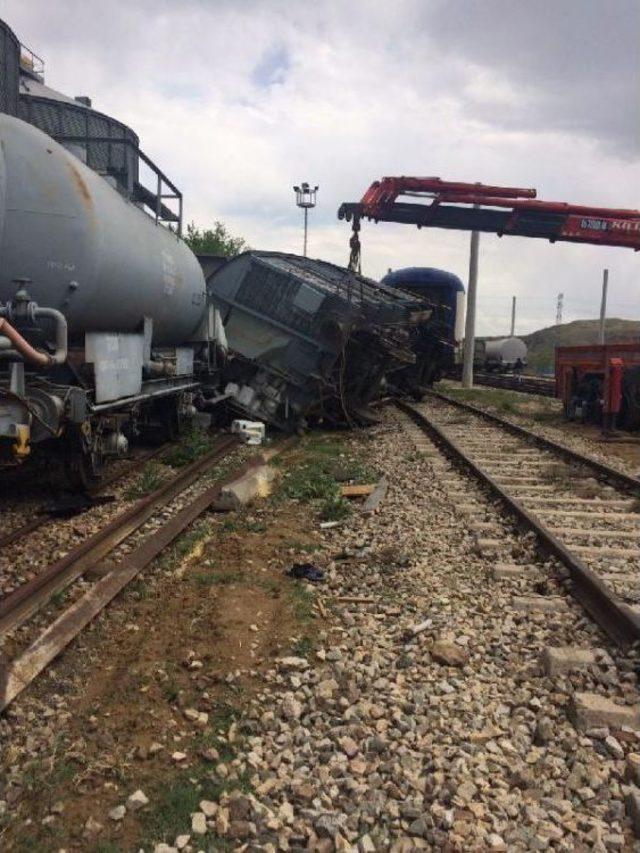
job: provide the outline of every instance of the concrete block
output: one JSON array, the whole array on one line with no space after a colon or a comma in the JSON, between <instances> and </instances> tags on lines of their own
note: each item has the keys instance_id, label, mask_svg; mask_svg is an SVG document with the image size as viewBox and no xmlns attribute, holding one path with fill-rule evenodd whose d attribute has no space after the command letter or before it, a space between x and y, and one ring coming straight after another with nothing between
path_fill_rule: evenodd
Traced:
<instances>
[{"instance_id":1,"label":"concrete block","mask_svg":"<svg viewBox=\"0 0 640 853\"><path fill-rule=\"evenodd\" d=\"M514 610L529 612L562 612L567 610L567 604L565 599L559 596L534 596L528 596L514 597L512 600L512 606Z\"/></svg>"},{"instance_id":2,"label":"concrete block","mask_svg":"<svg viewBox=\"0 0 640 853\"><path fill-rule=\"evenodd\" d=\"M585 668L599 661L598 651L568 646L563 647L546 647L540 655L540 663L546 675L553 676Z\"/></svg>"},{"instance_id":3,"label":"concrete block","mask_svg":"<svg viewBox=\"0 0 640 853\"><path fill-rule=\"evenodd\" d=\"M585 731L591 728L600 727L620 728L626 726L634 730L640 731L640 707L636 705L632 706L619 704L608 698L595 693L577 692L572 698L569 715L575 727L580 731Z\"/></svg>"},{"instance_id":4,"label":"concrete block","mask_svg":"<svg viewBox=\"0 0 640 853\"><path fill-rule=\"evenodd\" d=\"M504 579L521 578L533 571L531 568L523 565L504 563L498 563L491 568L491 575L495 580Z\"/></svg>"},{"instance_id":5,"label":"concrete block","mask_svg":"<svg viewBox=\"0 0 640 853\"><path fill-rule=\"evenodd\" d=\"M214 507L219 510L236 510L250 503L256 498L265 497L270 493L272 484L276 474L275 470L266 464L251 469L236 480L228 484L221 489L220 495Z\"/></svg>"}]
</instances>

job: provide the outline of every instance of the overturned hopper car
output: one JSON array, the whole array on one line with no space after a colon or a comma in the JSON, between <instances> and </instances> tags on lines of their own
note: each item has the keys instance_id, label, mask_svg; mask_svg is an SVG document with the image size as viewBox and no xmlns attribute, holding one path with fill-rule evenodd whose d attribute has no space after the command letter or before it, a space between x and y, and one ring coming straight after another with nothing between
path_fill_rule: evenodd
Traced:
<instances>
[{"instance_id":1,"label":"overturned hopper car","mask_svg":"<svg viewBox=\"0 0 640 853\"><path fill-rule=\"evenodd\" d=\"M416 361L410 345L410 328L428 318L430 311L420 300L329 263L283 253L249 251L233 259L207 279L209 297L222 314L230 355L225 369L226 393L233 406L248 416L262 419L282 428L294 429L315 421L329 424L366 422L371 418L365 409L383 386L386 376Z\"/></svg>"}]
</instances>

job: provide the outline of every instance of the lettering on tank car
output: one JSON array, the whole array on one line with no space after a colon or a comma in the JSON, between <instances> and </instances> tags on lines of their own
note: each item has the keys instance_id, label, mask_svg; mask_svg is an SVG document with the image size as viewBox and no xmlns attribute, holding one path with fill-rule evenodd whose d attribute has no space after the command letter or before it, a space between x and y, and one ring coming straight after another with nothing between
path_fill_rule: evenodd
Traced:
<instances>
[{"instance_id":1,"label":"lettering on tank car","mask_svg":"<svg viewBox=\"0 0 640 853\"><path fill-rule=\"evenodd\" d=\"M49 269L58 270L69 272L76 270L76 266L75 262L50 259L47 262L47 266Z\"/></svg>"}]
</instances>

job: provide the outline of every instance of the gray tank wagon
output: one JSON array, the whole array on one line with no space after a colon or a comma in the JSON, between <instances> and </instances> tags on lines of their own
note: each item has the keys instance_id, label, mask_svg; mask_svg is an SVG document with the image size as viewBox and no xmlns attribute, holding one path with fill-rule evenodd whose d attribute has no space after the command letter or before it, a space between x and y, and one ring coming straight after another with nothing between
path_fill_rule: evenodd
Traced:
<instances>
[{"instance_id":1,"label":"gray tank wagon","mask_svg":"<svg viewBox=\"0 0 640 853\"><path fill-rule=\"evenodd\" d=\"M161 346L181 344L196 335L205 306L205 284L202 268L186 244L166 228L156 226L153 220L61 145L36 128L16 118L0 114L0 258L0 301L5 302L14 296L16 279L30 278L29 294L36 302L65 312L71 341L80 342L86 332L137 332L144 316L153 320L153 343Z\"/></svg>"},{"instance_id":2,"label":"gray tank wagon","mask_svg":"<svg viewBox=\"0 0 640 853\"><path fill-rule=\"evenodd\" d=\"M197 259L180 237L182 195L139 149L137 136L122 124L47 89L33 53L22 57L18 113L34 119L33 125L7 112L0 114L0 461L7 465L21 462L30 454L32 445L62 451L84 485L98 477L104 455L125 451L129 436L146 426L160 426L169 434L175 433L182 416L192 408L192 395L197 386L193 359L208 346L214 319L206 304L205 278ZM156 191L143 190L138 182L138 158L156 170ZM0 48L16 53L10 30L0 22ZM84 135L68 133L76 112L85 119ZM113 133L113 139L89 136L91 122L104 121L100 133ZM39 128L45 115L59 142ZM178 212L170 212L164 203L168 197L178 201ZM15 107L15 99L3 97L5 111ZM51 111L43 110L44 101L50 101ZM169 220L175 231L163 226Z\"/></svg>"},{"instance_id":3,"label":"gray tank wagon","mask_svg":"<svg viewBox=\"0 0 640 853\"><path fill-rule=\"evenodd\" d=\"M326 262L281 253L249 251L237 256L207 279L209 296L220 311L231 356L223 371L228 398L241 413L292 430L317 420L329 424L370 422L365 406L379 394L387 376L415 361L408 330L428 318L430 312L420 300Z\"/></svg>"},{"instance_id":4,"label":"gray tank wagon","mask_svg":"<svg viewBox=\"0 0 640 853\"><path fill-rule=\"evenodd\" d=\"M478 367L491 372L519 372L527 365L527 346L520 338L514 337L492 340L480 340L476 341L474 360Z\"/></svg>"}]
</instances>

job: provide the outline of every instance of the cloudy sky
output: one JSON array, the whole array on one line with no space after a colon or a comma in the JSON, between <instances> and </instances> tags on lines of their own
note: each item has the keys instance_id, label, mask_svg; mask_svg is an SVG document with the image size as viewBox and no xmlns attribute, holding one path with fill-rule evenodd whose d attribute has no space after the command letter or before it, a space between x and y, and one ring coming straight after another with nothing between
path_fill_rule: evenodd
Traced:
<instances>
[{"instance_id":1,"label":"cloudy sky","mask_svg":"<svg viewBox=\"0 0 640 853\"><path fill-rule=\"evenodd\" d=\"M535 187L541 199L640 208L640 0L333 0L87 0L0 0L0 13L20 38L46 61L46 83L70 95L90 95L96 108L123 119L139 133L143 148L184 192L187 218L204 227L218 219L255 247L301 252L301 215L294 205L292 185L304 180L319 184L318 207L311 214L310 255L346 264L349 227L335 218L339 203L358 200L371 181L384 175L436 175L446 179ZM557 293L564 292L564 320L597 317L603 267L610 268L610 316L640 318L640 256L627 249L601 248L486 235L481 236L479 292L479 334L506 333L512 295L518 295L520 334L554 323ZM363 271L374 277L406 265L440 266L467 278L469 234L388 224L363 225Z\"/></svg>"}]
</instances>

